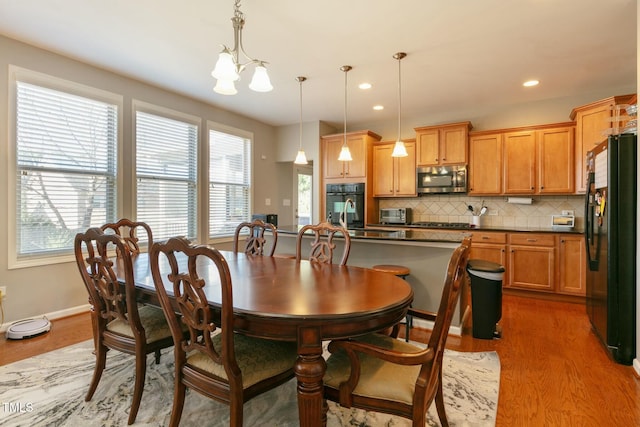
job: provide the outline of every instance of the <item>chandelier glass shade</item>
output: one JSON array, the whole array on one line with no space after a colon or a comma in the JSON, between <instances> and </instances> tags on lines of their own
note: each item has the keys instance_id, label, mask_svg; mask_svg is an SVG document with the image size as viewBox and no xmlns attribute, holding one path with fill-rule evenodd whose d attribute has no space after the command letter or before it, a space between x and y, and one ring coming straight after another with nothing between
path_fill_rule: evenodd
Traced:
<instances>
[{"instance_id":1,"label":"chandelier glass shade","mask_svg":"<svg viewBox=\"0 0 640 427\"><path fill-rule=\"evenodd\" d=\"M401 70L400 66L402 58L406 57L406 53L402 52L399 52L393 55L394 59L397 59L398 63L398 130L397 139L395 143L394 148L392 152L392 157L404 157L408 156L407 150L405 145L401 138Z\"/></svg>"},{"instance_id":2,"label":"chandelier glass shade","mask_svg":"<svg viewBox=\"0 0 640 427\"><path fill-rule=\"evenodd\" d=\"M352 161L352 157L349 148L347 144L347 135L346 137L347 129L347 74L353 67L346 65L339 69L344 72L345 79L344 88L344 124L343 143L338 159L340 161Z\"/></svg>"},{"instance_id":3,"label":"chandelier glass shade","mask_svg":"<svg viewBox=\"0 0 640 427\"><path fill-rule=\"evenodd\" d=\"M237 93L235 86L235 82L239 80L242 72L248 65L252 64L256 65L253 77L248 88L258 92L268 92L273 89L265 65L267 62L249 57L244 50L242 42L242 30L245 22L243 13L239 9L240 5L240 1L236 0L234 8L234 16L231 20L233 25L234 33L234 47L231 49L223 45L223 49L219 56L214 69L211 74L217 81L213 91L225 95L233 95ZM248 61L241 64L241 53Z\"/></svg>"},{"instance_id":4,"label":"chandelier glass shade","mask_svg":"<svg viewBox=\"0 0 640 427\"><path fill-rule=\"evenodd\" d=\"M299 89L300 97L299 95L300 103L300 109L299 132L299 149L296 157L294 161L295 164L305 165L309 163L308 162L304 151L302 147L303 133L302 105L302 84L306 79L306 77L300 76L295 78L299 83L300 91Z\"/></svg>"}]
</instances>

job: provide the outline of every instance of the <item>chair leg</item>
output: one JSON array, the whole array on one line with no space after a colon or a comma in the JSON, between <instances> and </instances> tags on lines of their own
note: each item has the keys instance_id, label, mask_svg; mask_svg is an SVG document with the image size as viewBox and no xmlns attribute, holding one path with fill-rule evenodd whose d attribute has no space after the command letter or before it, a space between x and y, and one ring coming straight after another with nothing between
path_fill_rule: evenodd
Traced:
<instances>
[{"instance_id":1,"label":"chair leg","mask_svg":"<svg viewBox=\"0 0 640 427\"><path fill-rule=\"evenodd\" d=\"M155 363L156 365L160 363L161 356L161 352L160 349L156 349L158 350L155 350Z\"/></svg>"},{"instance_id":2,"label":"chair leg","mask_svg":"<svg viewBox=\"0 0 640 427\"><path fill-rule=\"evenodd\" d=\"M230 418L229 427L243 427L243 402L238 402L233 398L230 403Z\"/></svg>"},{"instance_id":3,"label":"chair leg","mask_svg":"<svg viewBox=\"0 0 640 427\"><path fill-rule=\"evenodd\" d=\"M95 348L96 362L92 379L89 389L85 397L85 401L90 401L96 390L97 386L100 381L102 373L104 370L106 363L106 356L107 348L99 342Z\"/></svg>"},{"instance_id":4,"label":"chair leg","mask_svg":"<svg viewBox=\"0 0 640 427\"><path fill-rule=\"evenodd\" d=\"M135 378L133 396L128 421L129 426L134 423L139 409L144 388L146 372L146 353L135 355L136 359Z\"/></svg>"},{"instance_id":5,"label":"chair leg","mask_svg":"<svg viewBox=\"0 0 640 427\"><path fill-rule=\"evenodd\" d=\"M408 315L406 317L406 322L405 326L406 330L405 339L406 342L409 342L410 336L410 330L412 326L412 316Z\"/></svg>"},{"instance_id":6,"label":"chair leg","mask_svg":"<svg viewBox=\"0 0 640 427\"><path fill-rule=\"evenodd\" d=\"M181 417L185 400L186 386L180 381L178 372L175 373L176 376L174 388L173 406L172 409L169 427L178 427Z\"/></svg>"},{"instance_id":7,"label":"chair leg","mask_svg":"<svg viewBox=\"0 0 640 427\"><path fill-rule=\"evenodd\" d=\"M447 427L449 426L446 414L443 397L442 378L442 371L440 367L439 374L438 386L435 398L436 407L441 426L443 427Z\"/></svg>"}]
</instances>

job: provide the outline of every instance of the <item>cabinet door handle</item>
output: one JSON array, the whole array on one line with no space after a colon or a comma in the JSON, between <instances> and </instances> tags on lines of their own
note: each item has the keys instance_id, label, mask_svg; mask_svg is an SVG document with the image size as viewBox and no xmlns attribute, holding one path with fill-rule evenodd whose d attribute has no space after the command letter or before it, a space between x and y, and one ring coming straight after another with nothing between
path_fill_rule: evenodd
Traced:
<instances>
[{"instance_id":1,"label":"cabinet door handle","mask_svg":"<svg viewBox=\"0 0 640 427\"><path fill-rule=\"evenodd\" d=\"M528 237L527 242L537 242L537 239L529 238Z\"/></svg>"},{"instance_id":2,"label":"cabinet door handle","mask_svg":"<svg viewBox=\"0 0 640 427\"><path fill-rule=\"evenodd\" d=\"M487 236L482 236L481 238L485 240L488 240L490 238Z\"/></svg>"}]
</instances>

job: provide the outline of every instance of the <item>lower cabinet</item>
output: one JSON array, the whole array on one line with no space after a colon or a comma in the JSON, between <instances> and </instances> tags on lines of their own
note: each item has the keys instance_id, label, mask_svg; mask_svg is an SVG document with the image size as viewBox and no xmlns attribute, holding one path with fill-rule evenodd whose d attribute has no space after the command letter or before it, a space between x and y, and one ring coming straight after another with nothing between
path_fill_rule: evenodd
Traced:
<instances>
[{"instance_id":1,"label":"lower cabinet","mask_svg":"<svg viewBox=\"0 0 640 427\"><path fill-rule=\"evenodd\" d=\"M578 234L552 233L514 233L482 231L473 231L471 259L481 259L497 263L505 267L503 287L507 289L534 291L542 293L585 297L586 293L585 284L586 264L584 238Z\"/></svg>"},{"instance_id":2,"label":"lower cabinet","mask_svg":"<svg viewBox=\"0 0 640 427\"><path fill-rule=\"evenodd\" d=\"M586 250L584 237L580 235L559 235L559 271L557 292L562 294L584 296L586 295Z\"/></svg>"},{"instance_id":3,"label":"lower cabinet","mask_svg":"<svg viewBox=\"0 0 640 427\"><path fill-rule=\"evenodd\" d=\"M512 233L509 237L509 243L508 262L510 266L510 273L509 286L518 289L529 289L543 291L554 291L556 270L555 261L555 245L556 237L552 234Z\"/></svg>"}]
</instances>

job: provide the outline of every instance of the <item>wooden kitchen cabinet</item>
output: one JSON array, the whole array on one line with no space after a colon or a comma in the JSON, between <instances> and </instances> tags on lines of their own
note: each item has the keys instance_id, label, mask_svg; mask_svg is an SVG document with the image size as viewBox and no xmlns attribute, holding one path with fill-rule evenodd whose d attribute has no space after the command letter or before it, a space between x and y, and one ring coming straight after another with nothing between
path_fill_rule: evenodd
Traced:
<instances>
[{"instance_id":1,"label":"wooden kitchen cabinet","mask_svg":"<svg viewBox=\"0 0 640 427\"><path fill-rule=\"evenodd\" d=\"M503 134L503 172L504 170L503 184L504 194L532 194L536 193L536 134L535 130L527 130L529 131L507 132Z\"/></svg>"},{"instance_id":2,"label":"wooden kitchen cabinet","mask_svg":"<svg viewBox=\"0 0 640 427\"><path fill-rule=\"evenodd\" d=\"M495 195L499 194L512 195L561 194L573 194L575 189L574 178L574 126L572 122L567 122L519 128L477 132L471 133L469 145L470 154L469 181L469 193L473 195Z\"/></svg>"},{"instance_id":3,"label":"wooden kitchen cabinet","mask_svg":"<svg viewBox=\"0 0 640 427\"><path fill-rule=\"evenodd\" d=\"M507 261L507 233L499 232L472 232L472 242L470 254L470 259L480 259L496 263L505 268L503 279L503 287L509 287L508 281L509 277Z\"/></svg>"},{"instance_id":4,"label":"wooden kitchen cabinet","mask_svg":"<svg viewBox=\"0 0 640 427\"><path fill-rule=\"evenodd\" d=\"M556 273L555 256L556 238L554 234L531 233L510 233L509 238L508 260L509 268L509 288L554 292L555 288L555 277Z\"/></svg>"},{"instance_id":5,"label":"wooden kitchen cabinet","mask_svg":"<svg viewBox=\"0 0 640 427\"><path fill-rule=\"evenodd\" d=\"M429 126L414 128L416 135L417 166L430 166L460 164L468 164L468 134L472 127L471 122L460 122L445 125Z\"/></svg>"},{"instance_id":6,"label":"wooden kitchen cabinet","mask_svg":"<svg viewBox=\"0 0 640 427\"><path fill-rule=\"evenodd\" d=\"M598 144L607 139L607 130L615 126L623 126L626 120L621 120L617 123L613 122L616 106L625 105L635 101L635 94L609 97L589 104L574 108L569 117L576 122L575 142L575 168L576 172L575 185L577 193L585 193L587 176L586 165L586 154Z\"/></svg>"},{"instance_id":7,"label":"wooden kitchen cabinet","mask_svg":"<svg viewBox=\"0 0 640 427\"><path fill-rule=\"evenodd\" d=\"M586 252L584 236L580 235L570 235L559 235L559 252L558 287L557 292L563 294L582 296L586 296Z\"/></svg>"},{"instance_id":8,"label":"wooden kitchen cabinet","mask_svg":"<svg viewBox=\"0 0 640 427\"><path fill-rule=\"evenodd\" d=\"M469 170L468 175L469 189L468 193L471 195L497 195L502 194L502 175L503 169L502 162L503 156L502 133L478 133L469 137Z\"/></svg>"},{"instance_id":9,"label":"wooden kitchen cabinet","mask_svg":"<svg viewBox=\"0 0 640 427\"><path fill-rule=\"evenodd\" d=\"M536 130L537 146L537 192L540 194L570 194L575 192L575 142L574 131L575 129L573 125L553 127Z\"/></svg>"},{"instance_id":10,"label":"wooden kitchen cabinet","mask_svg":"<svg viewBox=\"0 0 640 427\"><path fill-rule=\"evenodd\" d=\"M344 180L344 182L360 182L367 176L368 164L371 160L370 156L371 144L380 140L381 136L369 131L360 131L346 134L347 144L350 150L353 160L351 161L339 161L338 159L344 140L344 134L337 134L321 137L321 144L324 178Z\"/></svg>"},{"instance_id":11,"label":"wooden kitchen cabinet","mask_svg":"<svg viewBox=\"0 0 640 427\"><path fill-rule=\"evenodd\" d=\"M376 144L373 148L373 197L405 197L416 196L416 145L415 141L404 141L408 156L395 158L391 156L395 142Z\"/></svg>"}]
</instances>

